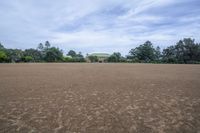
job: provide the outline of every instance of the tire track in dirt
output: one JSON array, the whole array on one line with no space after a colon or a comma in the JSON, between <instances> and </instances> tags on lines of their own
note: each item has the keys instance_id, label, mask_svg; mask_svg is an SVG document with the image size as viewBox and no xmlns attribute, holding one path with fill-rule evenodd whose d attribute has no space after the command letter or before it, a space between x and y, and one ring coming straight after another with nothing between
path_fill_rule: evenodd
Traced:
<instances>
[{"instance_id":1,"label":"tire track in dirt","mask_svg":"<svg viewBox=\"0 0 200 133\"><path fill-rule=\"evenodd\" d=\"M10 133L21 132L19 133L36 132L42 133L49 132L53 132L57 133L66 132L99 133L104 132L115 133L130 132L128 133L137 132L149 133L157 132L172 133L193 132L195 133L200 131L200 92L199 88L200 84L200 75L195 72L200 71L199 65L164 65L130 64L28 64L7 64L5 65L0 65L0 71L1 75L0 84L0 132Z\"/></svg>"}]
</instances>

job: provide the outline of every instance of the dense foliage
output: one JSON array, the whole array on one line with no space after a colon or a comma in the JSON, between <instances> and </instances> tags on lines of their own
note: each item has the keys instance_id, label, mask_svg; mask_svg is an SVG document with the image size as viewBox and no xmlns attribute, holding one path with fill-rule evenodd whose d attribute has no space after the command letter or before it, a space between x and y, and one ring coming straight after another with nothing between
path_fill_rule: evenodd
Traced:
<instances>
[{"instance_id":1,"label":"dense foliage","mask_svg":"<svg viewBox=\"0 0 200 133\"><path fill-rule=\"evenodd\" d=\"M108 58L108 62L126 62L126 59L120 54L122 53L116 52L115 52Z\"/></svg>"},{"instance_id":2,"label":"dense foliage","mask_svg":"<svg viewBox=\"0 0 200 133\"><path fill-rule=\"evenodd\" d=\"M22 50L18 49L6 49L0 42L0 62L8 62L6 63L13 62L83 62L85 61L83 56L80 51L77 55L75 51L75 55L73 56L64 56L62 50L58 48L54 47L51 47L51 45L47 40L44 45L41 42L38 46L37 49L32 49L34 48ZM69 50L72 51L74 51L73 50ZM69 53L71 53L70 51Z\"/></svg>"},{"instance_id":3,"label":"dense foliage","mask_svg":"<svg viewBox=\"0 0 200 133\"><path fill-rule=\"evenodd\" d=\"M98 57L96 56L91 55L87 57L90 58L88 59L92 62L98 62Z\"/></svg>"},{"instance_id":4,"label":"dense foliage","mask_svg":"<svg viewBox=\"0 0 200 133\"><path fill-rule=\"evenodd\" d=\"M163 62L170 63L186 63L184 64L193 63L199 63L200 61L200 44L194 42L196 41L189 38L186 39L180 40L175 46L171 46L163 50Z\"/></svg>"},{"instance_id":5,"label":"dense foliage","mask_svg":"<svg viewBox=\"0 0 200 133\"><path fill-rule=\"evenodd\" d=\"M130 50L128 55L124 58L119 52L115 52L107 58L106 62L127 62L150 63L174 63L195 64L200 63L200 43L196 43L194 39L188 38L184 38L186 39L181 40L175 44L163 49L162 52L159 46L155 47L154 46L150 41L146 41L145 43L138 46ZM37 49L32 49L34 48L24 50L16 49L9 49L5 48L0 42L0 62L85 62L87 58L88 59L92 62L98 62L98 57L90 55L88 55L85 60L85 58L82 54L81 52L77 53L73 50L69 50L69 51L66 56L63 55L63 51L60 49L55 47L51 47L51 45L47 40L44 45L41 42L38 46Z\"/></svg>"},{"instance_id":6,"label":"dense foliage","mask_svg":"<svg viewBox=\"0 0 200 133\"><path fill-rule=\"evenodd\" d=\"M68 57L72 57L68 60L71 62L85 62L85 59L81 52L80 52L77 54L74 50L70 50L67 55Z\"/></svg>"},{"instance_id":7,"label":"dense foliage","mask_svg":"<svg viewBox=\"0 0 200 133\"><path fill-rule=\"evenodd\" d=\"M199 43L195 43L195 40L190 38L184 38L186 39L181 40L175 45L170 46L166 48L161 52L159 47L155 48L154 49L153 44L149 41L146 42L138 47L134 48L135 49L130 50L130 55L126 57L134 62L141 62L150 63L148 62L155 63L176 63L183 64L181 63L188 64L200 63L200 45Z\"/></svg>"},{"instance_id":8,"label":"dense foliage","mask_svg":"<svg viewBox=\"0 0 200 133\"><path fill-rule=\"evenodd\" d=\"M159 53L159 51L155 51L157 50L153 47L153 44L149 41L146 42L138 47L135 48L130 50L129 54L130 52L130 54L129 58L136 62L143 62L147 63L156 61L158 56L157 53Z\"/></svg>"}]
</instances>

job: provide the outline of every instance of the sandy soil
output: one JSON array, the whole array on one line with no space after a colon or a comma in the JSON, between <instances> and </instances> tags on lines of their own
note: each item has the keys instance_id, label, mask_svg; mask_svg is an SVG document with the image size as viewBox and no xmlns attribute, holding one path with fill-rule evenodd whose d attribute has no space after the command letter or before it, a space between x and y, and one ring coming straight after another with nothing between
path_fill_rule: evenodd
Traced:
<instances>
[{"instance_id":1,"label":"sandy soil","mask_svg":"<svg viewBox=\"0 0 200 133\"><path fill-rule=\"evenodd\" d=\"M17 132L24 133L77 133L168 133L200 133L200 65L162 65L140 64L0 64L0 133L13 133Z\"/></svg>"}]
</instances>

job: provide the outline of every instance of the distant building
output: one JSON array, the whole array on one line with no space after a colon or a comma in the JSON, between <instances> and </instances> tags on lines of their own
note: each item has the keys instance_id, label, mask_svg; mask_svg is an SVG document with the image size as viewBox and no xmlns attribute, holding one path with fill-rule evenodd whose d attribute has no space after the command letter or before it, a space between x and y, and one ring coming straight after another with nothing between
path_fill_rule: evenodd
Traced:
<instances>
[{"instance_id":1,"label":"distant building","mask_svg":"<svg viewBox=\"0 0 200 133\"><path fill-rule=\"evenodd\" d=\"M87 55L86 60L88 62L97 62L102 63L103 62L107 62L107 61L110 56L110 54L104 53L94 53ZM93 59L89 57L93 57L94 60L90 60Z\"/></svg>"},{"instance_id":2,"label":"distant building","mask_svg":"<svg viewBox=\"0 0 200 133\"><path fill-rule=\"evenodd\" d=\"M67 56L69 55L65 56L67 58L72 59L72 56Z\"/></svg>"}]
</instances>

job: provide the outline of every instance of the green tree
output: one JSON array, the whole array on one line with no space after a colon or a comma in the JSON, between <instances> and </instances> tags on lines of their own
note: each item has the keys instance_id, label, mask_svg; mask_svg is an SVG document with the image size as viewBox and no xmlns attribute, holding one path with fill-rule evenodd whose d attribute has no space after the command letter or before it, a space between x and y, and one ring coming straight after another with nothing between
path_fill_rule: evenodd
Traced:
<instances>
[{"instance_id":1,"label":"green tree","mask_svg":"<svg viewBox=\"0 0 200 133\"><path fill-rule=\"evenodd\" d=\"M91 56L93 55L89 56L88 57L91 62L97 62L98 61L98 57L96 56Z\"/></svg>"},{"instance_id":2,"label":"green tree","mask_svg":"<svg viewBox=\"0 0 200 133\"><path fill-rule=\"evenodd\" d=\"M63 56L63 61L66 62L73 62L73 60L71 56L65 56L64 58Z\"/></svg>"},{"instance_id":3,"label":"green tree","mask_svg":"<svg viewBox=\"0 0 200 133\"><path fill-rule=\"evenodd\" d=\"M42 51L36 50L38 49L34 49L30 48L32 49L26 49L24 52L24 56L28 56L32 57L32 60L30 61L37 62L41 62L43 60Z\"/></svg>"},{"instance_id":4,"label":"green tree","mask_svg":"<svg viewBox=\"0 0 200 133\"><path fill-rule=\"evenodd\" d=\"M85 62L84 56L83 56L81 52L78 53L78 55L77 53L75 57L72 57L74 63L75 62Z\"/></svg>"},{"instance_id":5,"label":"green tree","mask_svg":"<svg viewBox=\"0 0 200 133\"><path fill-rule=\"evenodd\" d=\"M42 43L39 43L37 48L39 51L43 51L44 49L44 47Z\"/></svg>"},{"instance_id":6,"label":"green tree","mask_svg":"<svg viewBox=\"0 0 200 133\"><path fill-rule=\"evenodd\" d=\"M77 55L75 51L74 50L70 50L67 55L72 57L76 57Z\"/></svg>"},{"instance_id":7,"label":"green tree","mask_svg":"<svg viewBox=\"0 0 200 133\"><path fill-rule=\"evenodd\" d=\"M44 56L45 61L50 62L59 62L63 60L63 54L61 50L58 48L53 47L49 48L46 52L45 57Z\"/></svg>"},{"instance_id":8,"label":"green tree","mask_svg":"<svg viewBox=\"0 0 200 133\"><path fill-rule=\"evenodd\" d=\"M84 57L80 51L76 56L80 58L84 58Z\"/></svg>"},{"instance_id":9,"label":"green tree","mask_svg":"<svg viewBox=\"0 0 200 133\"><path fill-rule=\"evenodd\" d=\"M195 43L195 40L190 38L186 38L177 42L175 46L171 46L163 50L163 61L169 63L196 63L200 62L200 57L199 59L200 52L200 48L198 47L200 47L198 43Z\"/></svg>"},{"instance_id":10,"label":"green tree","mask_svg":"<svg viewBox=\"0 0 200 133\"><path fill-rule=\"evenodd\" d=\"M153 46L153 45L150 41L146 41L146 42L138 47L134 48L136 49L131 49L129 53L130 53L130 58L131 56L132 60L139 60L141 62L146 62L144 63L152 62L156 60L156 55L155 51L156 51Z\"/></svg>"},{"instance_id":11,"label":"green tree","mask_svg":"<svg viewBox=\"0 0 200 133\"><path fill-rule=\"evenodd\" d=\"M48 49L52 46L51 45L48 40L47 42L46 40L45 45L46 49Z\"/></svg>"},{"instance_id":12,"label":"green tree","mask_svg":"<svg viewBox=\"0 0 200 133\"><path fill-rule=\"evenodd\" d=\"M5 62L7 62L7 56L5 52L4 51L0 51L0 63Z\"/></svg>"},{"instance_id":13,"label":"green tree","mask_svg":"<svg viewBox=\"0 0 200 133\"><path fill-rule=\"evenodd\" d=\"M3 45L0 43L0 50L1 50L5 49Z\"/></svg>"},{"instance_id":14,"label":"green tree","mask_svg":"<svg viewBox=\"0 0 200 133\"><path fill-rule=\"evenodd\" d=\"M122 60L122 58L121 53L117 52L115 52L108 58L108 62L121 62Z\"/></svg>"},{"instance_id":15,"label":"green tree","mask_svg":"<svg viewBox=\"0 0 200 133\"><path fill-rule=\"evenodd\" d=\"M159 46L157 46L155 50L155 58L156 62L160 62L162 57L161 51Z\"/></svg>"},{"instance_id":16,"label":"green tree","mask_svg":"<svg viewBox=\"0 0 200 133\"><path fill-rule=\"evenodd\" d=\"M23 58L22 56L22 61L27 62L33 62L34 61L33 57L29 56L24 56Z\"/></svg>"},{"instance_id":17,"label":"green tree","mask_svg":"<svg viewBox=\"0 0 200 133\"><path fill-rule=\"evenodd\" d=\"M163 50L162 54L163 56L162 60L164 61L162 62L169 63L177 63L176 53L175 48L174 46L171 46Z\"/></svg>"},{"instance_id":18,"label":"green tree","mask_svg":"<svg viewBox=\"0 0 200 133\"><path fill-rule=\"evenodd\" d=\"M190 38L186 38L181 42L182 48L183 46L182 52L183 50L183 59L184 63L195 63L196 61L200 61L200 58L199 60L198 55L200 52L198 49L198 47L199 47L197 43L195 43L195 40Z\"/></svg>"},{"instance_id":19,"label":"green tree","mask_svg":"<svg viewBox=\"0 0 200 133\"><path fill-rule=\"evenodd\" d=\"M21 62L23 57L24 57L24 51L23 51L19 49L7 49L5 50L8 57L8 61L11 62Z\"/></svg>"}]
</instances>

